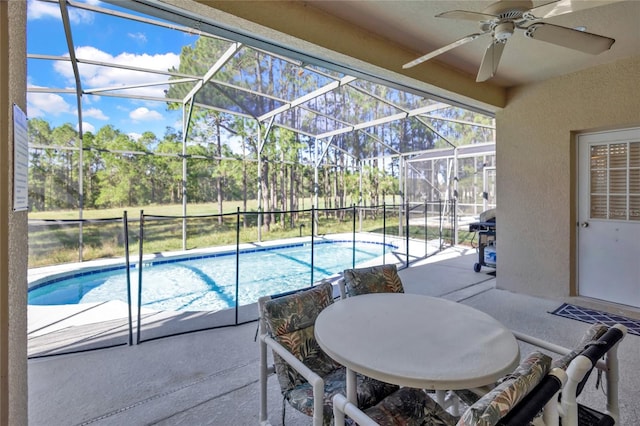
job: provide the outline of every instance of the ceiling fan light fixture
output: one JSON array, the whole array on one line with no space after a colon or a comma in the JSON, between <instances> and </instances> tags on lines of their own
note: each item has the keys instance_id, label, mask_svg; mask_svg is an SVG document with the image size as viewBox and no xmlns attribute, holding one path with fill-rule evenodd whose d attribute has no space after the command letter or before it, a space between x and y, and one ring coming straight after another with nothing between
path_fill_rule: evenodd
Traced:
<instances>
[{"instance_id":1,"label":"ceiling fan light fixture","mask_svg":"<svg viewBox=\"0 0 640 426\"><path fill-rule=\"evenodd\" d=\"M497 24L494 30L494 35L495 39L501 41L505 41L510 38L513 34L515 26L513 22L503 22L498 24Z\"/></svg>"}]
</instances>

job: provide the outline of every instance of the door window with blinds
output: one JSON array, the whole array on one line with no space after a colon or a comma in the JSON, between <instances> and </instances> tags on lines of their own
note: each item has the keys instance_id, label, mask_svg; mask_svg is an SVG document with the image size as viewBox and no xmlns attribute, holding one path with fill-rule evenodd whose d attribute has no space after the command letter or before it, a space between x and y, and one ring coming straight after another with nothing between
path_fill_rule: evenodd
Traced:
<instances>
[{"instance_id":1,"label":"door window with blinds","mask_svg":"<svg viewBox=\"0 0 640 426\"><path fill-rule=\"evenodd\" d=\"M619 142L603 144L595 144L590 147L590 218L595 219L601 219L631 221L640 221L640 141L635 142Z\"/></svg>"}]
</instances>

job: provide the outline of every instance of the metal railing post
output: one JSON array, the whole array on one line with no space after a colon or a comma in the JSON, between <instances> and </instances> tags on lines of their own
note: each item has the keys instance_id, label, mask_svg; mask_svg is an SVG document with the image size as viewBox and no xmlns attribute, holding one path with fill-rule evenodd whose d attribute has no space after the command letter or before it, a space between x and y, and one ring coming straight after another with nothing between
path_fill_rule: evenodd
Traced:
<instances>
[{"instance_id":1,"label":"metal railing post","mask_svg":"<svg viewBox=\"0 0 640 426\"><path fill-rule=\"evenodd\" d=\"M452 201L453 207L452 205L453 217L453 233L454 237L453 238L453 244L454 246L458 244L458 225L457 216L458 218L457 211L457 200L454 198Z\"/></svg>"},{"instance_id":2,"label":"metal railing post","mask_svg":"<svg viewBox=\"0 0 640 426\"><path fill-rule=\"evenodd\" d=\"M383 202L383 264L386 264L386 202Z\"/></svg>"},{"instance_id":3,"label":"metal railing post","mask_svg":"<svg viewBox=\"0 0 640 426\"><path fill-rule=\"evenodd\" d=\"M136 344L140 344L141 317L142 282L143 256L143 247L144 225L144 217L143 210L140 211L139 236L139 250L138 273L138 280L137 303L137 319L136 340Z\"/></svg>"},{"instance_id":4,"label":"metal railing post","mask_svg":"<svg viewBox=\"0 0 640 426\"><path fill-rule=\"evenodd\" d=\"M441 251L443 248L443 212L442 199L438 199L439 217L439 247Z\"/></svg>"},{"instance_id":5,"label":"metal railing post","mask_svg":"<svg viewBox=\"0 0 640 426\"><path fill-rule=\"evenodd\" d=\"M310 275L311 279L311 286L313 286L314 282L314 242L316 231L316 226L315 219L317 212L314 205L312 205L311 212L312 212L311 235L311 271Z\"/></svg>"},{"instance_id":6,"label":"metal railing post","mask_svg":"<svg viewBox=\"0 0 640 426\"><path fill-rule=\"evenodd\" d=\"M235 295L235 325L238 325L239 305L239 261L240 251L239 247L240 243L240 236L239 238L240 230L240 208L238 205L237 209L236 222L236 272Z\"/></svg>"},{"instance_id":7,"label":"metal railing post","mask_svg":"<svg viewBox=\"0 0 640 426\"><path fill-rule=\"evenodd\" d=\"M127 211L124 211L123 218L124 245L125 249L125 259L127 294L128 316L128 323L129 333L128 344L130 347L133 343L133 328L131 291L130 268L129 243L128 222Z\"/></svg>"},{"instance_id":8,"label":"metal railing post","mask_svg":"<svg viewBox=\"0 0 640 426\"><path fill-rule=\"evenodd\" d=\"M356 240L355 234L356 236L356 209L355 204L352 204L352 212L353 216L352 223L352 268L355 268L356 258L356 252L355 248Z\"/></svg>"},{"instance_id":9,"label":"metal railing post","mask_svg":"<svg viewBox=\"0 0 640 426\"><path fill-rule=\"evenodd\" d=\"M423 256L427 257L428 255L428 213L427 202L425 199L424 208L424 227L425 233L424 237L425 243L425 255Z\"/></svg>"},{"instance_id":10,"label":"metal railing post","mask_svg":"<svg viewBox=\"0 0 640 426\"><path fill-rule=\"evenodd\" d=\"M406 257L405 266L408 267L409 265L409 234L409 214L410 212L409 207L410 207L408 202L406 203L405 212L405 226L406 232L405 230L406 240Z\"/></svg>"}]
</instances>

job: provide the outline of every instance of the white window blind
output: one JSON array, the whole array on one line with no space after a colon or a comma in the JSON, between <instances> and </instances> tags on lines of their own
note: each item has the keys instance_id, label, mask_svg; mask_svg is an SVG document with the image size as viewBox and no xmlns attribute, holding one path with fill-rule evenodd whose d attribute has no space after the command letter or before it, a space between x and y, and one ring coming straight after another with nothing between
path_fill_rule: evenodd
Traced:
<instances>
[{"instance_id":1,"label":"white window blind","mask_svg":"<svg viewBox=\"0 0 640 426\"><path fill-rule=\"evenodd\" d=\"M590 218L595 219L602 219L632 221L640 221L640 141L619 143L595 144L590 147Z\"/></svg>"}]
</instances>

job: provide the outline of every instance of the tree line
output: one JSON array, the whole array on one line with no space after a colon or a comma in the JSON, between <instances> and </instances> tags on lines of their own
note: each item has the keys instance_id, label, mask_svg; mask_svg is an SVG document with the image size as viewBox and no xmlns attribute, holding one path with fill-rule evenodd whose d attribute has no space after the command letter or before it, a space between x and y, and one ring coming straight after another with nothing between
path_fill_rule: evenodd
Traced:
<instances>
[{"instance_id":1,"label":"tree line","mask_svg":"<svg viewBox=\"0 0 640 426\"><path fill-rule=\"evenodd\" d=\"M398 195L398 157L381 161L395 151L408 152L449 146L453 140L457 145L492 140L492 132L465 123L472 122L487 124L491 118L452 106L440 114L452 120L438 122L436 131L423 120L414 117L336 136L330 140L332 149L325 149L329 141L318 141L304 134L316 134L398 112L389 104L380 102L375 98L392 99L399 105L412 105L413 95L361 80L345 90L332 91L311 100L301 108L291 109L273 118L276 125L266 134L266 125L248 117L257 117L282 105L279 99L294 99L330 81L327 77L256 50L242 49L196 96L183 155L183 133L168 126L161 138L150 131L135 139L110 125L80 136L70 123L52 128L46 120L37 118L29 120L28 129L30 145L29 192L31 211L40 211L84 208L91 209L181 203L183 198L183 161L186 162L186 196L189 203L217 203L219 212L223 212L224 202L242 200L246 211L248 201L261 197L264 211L299 210L301 199L313 196L316 190L325 207L345 207L353 203L378 205L389 195ZM170 71L184 75L204 75L229 44L225 41L201 36L193 45L183 46L179 68ZM191 89L190 85L179 83L170 86L166 93L168 99L184 98ZM314 164L317 152L324 153L316 188ZM248 96L232 86L245 87L271 96ZM167 108L178 109L184 106L168 102ZM265 217L267 227L276 217ZM288 129L305 129L303 134ZM360 164L354 159L371 159ZM239 111L240 115L220 111Z\"/></svg>"}]
</instances>

